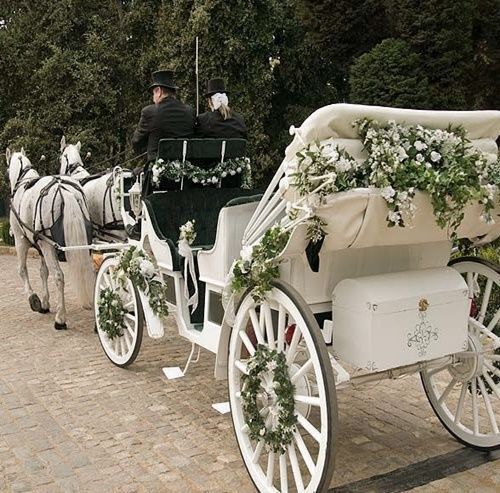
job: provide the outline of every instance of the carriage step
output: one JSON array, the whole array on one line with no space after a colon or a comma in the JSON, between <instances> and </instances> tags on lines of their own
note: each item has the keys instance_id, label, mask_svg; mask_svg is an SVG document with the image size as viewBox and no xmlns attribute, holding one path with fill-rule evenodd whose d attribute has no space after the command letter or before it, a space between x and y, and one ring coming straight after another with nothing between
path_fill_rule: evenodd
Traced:
<instances>
[{"instance_id":1,"label":"carriage step","mask_svg":"<svg viewBox=\"0 0 500 493\"><path fill-rule=\"evenodd\" d=\"M195 330L199 332L202 332L204 327L204 324L202 323L192 323L192 327L194 331Z\"/></svg>"}]
</instances>

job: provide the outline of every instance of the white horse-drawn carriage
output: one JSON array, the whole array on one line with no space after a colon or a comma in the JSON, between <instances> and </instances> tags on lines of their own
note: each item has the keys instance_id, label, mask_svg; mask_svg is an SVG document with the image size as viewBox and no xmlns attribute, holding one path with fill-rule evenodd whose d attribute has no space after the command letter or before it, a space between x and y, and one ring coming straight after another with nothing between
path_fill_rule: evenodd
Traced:
<instances>
[{"instance_id":1,"label":"white horse-drawn carriage","mask_svg":"<svg viewBox=\"0 0 500 493\"><path fill-rule=\"evenodd\" d=\"M140 348L144 324L150 337L162 337L167 309L174 316L180 335L193 343L186 370L197 346L216 353L215 378L227 378L234 432L247 470L258 491L327 491L332 478L338 425L336 391L347 386L419 373L432 408L447 430L460 442L485 451L500 448L500 267L478 258L455 258L451 261L452 239L469 238L482 245L500 236L498 188L489 185L483 202L468 201L453 229L436 224L435 207L425 190L410 190L411 204L391 188L356 187L334 188L337 178L367 159L367 151L353 123L367 117L384 126L401 124L445 132L450 126L463 128L470 142L463 155L478 154L477 166L497 162L500 112L432 112L349 105L332 105L316 111L298 129L281 165L264 194L238 188L175 188L189 179L183 173L190 159L219 156L222 162L240 157L243 149L237 141L213 141L205 154L203 141L164 142L160 148L157 164L166 161L180 172L169 175L169 190L163 189L159 170L153 166L127 194L117 173L123 222L140 234L117 253L106 253L97 276L94 301L98 334L105 353L113 363L124 368L135 360ZM422 158L426 144L419 141L413 166L433 167ZM214 183L227 175L229 168L220 167ZM402 147L402 164L411 151ZM433 151L432 161L438 162L444 157ZM400 209L392 206L397 197Z\"/></svg>"}]
</instances>

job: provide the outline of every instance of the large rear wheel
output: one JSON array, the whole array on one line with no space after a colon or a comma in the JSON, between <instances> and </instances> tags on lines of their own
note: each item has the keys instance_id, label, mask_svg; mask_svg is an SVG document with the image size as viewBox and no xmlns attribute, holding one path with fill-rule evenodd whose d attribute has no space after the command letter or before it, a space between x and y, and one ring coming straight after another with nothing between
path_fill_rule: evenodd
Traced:
<instances>
[{"instance_id":1,"label":"large rear wheel","mask_svg":"<svg viewBox=\"0 0 500 493\"><path fill-rule=\"evenodd\" d=\"M421 375L423 385L431 406L442 423L455 438L466 445L483 450L494 450L500 448L500 314L500 270L498 266L478 258L466 257L452 261L450 265L462 274L468 286L471 305L469 323L468 347L456 357L456 362L440 368L423 371Z\"/></svg>"},{"instance_id":2,"label":"large rear wheel","mask_svg":"<svg viewBox=\"0 0 500 493\"><path fill-rule=\"evenodd\" d=\"M95 290L95 300L94 298L96 327L101 345L105 353L112 363L120 367L125 367L131 364L136 358L139 352L142 341L144 320L142 307L137 290L128 278L123 286L115 280L113 274L118 262L117 257L108 257L103 262L99 270L96 281ZM121 336L117 336L110 338L106 332L101 329L98 314L98 302L102 291L107 288L110 288L120 296L125 312L124 322L125 326Z\"/></svg>"},{"instance_id":3,"label":"large rear wheel","mask_svg":"<svg viewBox=\"0 0 500 493\"><path fill-rule=\"evenodd\" d=\"M229 392L234 430L242 457L253 483L260 492L276 491L323 492L328 490L334 467L334 454L336 447L337 413L336 395L333 372L328 353L318 325L309 307L298 293L291 287L277 281L263 302L256 302L249 291L243 297L237 311L235 323L230 337L228 365ZM278 453L263 439L251 437L248 412L245 413L242 393L248 392L248 376L249 366L254 367L256 354L270 354L273 350L284 355L289 380L293 385L292 412L296 417L296 424L291 437ZM278 428L283 407L277 398L275 390L278 384L275 367L271 365L260 374L260 387L257 392L257 412L261 415L267 431L272 433Z\"/></svg>"}]
</instances>

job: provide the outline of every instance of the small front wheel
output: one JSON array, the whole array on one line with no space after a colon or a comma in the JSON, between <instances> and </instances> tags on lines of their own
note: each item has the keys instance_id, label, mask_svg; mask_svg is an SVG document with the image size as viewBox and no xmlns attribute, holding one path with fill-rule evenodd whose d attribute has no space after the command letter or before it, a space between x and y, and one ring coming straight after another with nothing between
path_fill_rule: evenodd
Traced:
<instances>
[{"instance_id":1,"label":"small front wheel","mask_svg":"<svg viewBox=\"0 0 500 493\"><path fill-rule=\"evenodd\" d=\"M120 367L125 367L133 363L139 352L142 341L144 320L142 307L137 290L128 278L123 286L114 279L113 273L116 268L118 261L116 257L109 257L105 259L100 268L96 279L94 300L95 310L95 319L97 331L101 345L105 353L112 363ZM99 321L98 311L98 304L101 293L105 288L110 288L120 296L125 312L124 322L125 326L121 336L117 336L110 338L106 332L101 329Z\"/></svg>"},{"instance_id":2,"label":"small front wheel","mask_svg":"<svg viewBox=\"0 0 500 493\"><path fill-rule=\"evenodd\" d=\"M308 306L296 290L280 281L276 283L263 302L255 302L250 291L244 295L238 308L229 344L228 371L229 396L235 434L244 463L258 492L286 492L290 490L305 492L323 492L328 490L334 467L334 452L336 447L337 415L336 393L332 368L326 346L315 318ZM289 396L284 400L282 388L289 388ZM254 375L258 366L258 378L249 379L248 374ZM281 444L276 440L276 436L285 438ZM255 422L259 422L262 430L256 430ZM289 422L296 423L284 429ZM249 392L253 397L249 402Z\"/></svg>"}]
</instances>

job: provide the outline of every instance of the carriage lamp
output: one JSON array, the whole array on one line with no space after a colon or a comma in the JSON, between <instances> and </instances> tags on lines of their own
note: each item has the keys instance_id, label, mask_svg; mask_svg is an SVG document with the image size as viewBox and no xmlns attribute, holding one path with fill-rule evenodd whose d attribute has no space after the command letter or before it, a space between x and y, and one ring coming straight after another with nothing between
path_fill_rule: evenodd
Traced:
<instances>
[{"instance_id":1,"label":"carriage lamp","mask_svg":"<svg viewBox=\"0 0 500 493\"><path fill-rule=\"evenodd\" d=\"M141 210L141 187L138 180L136 181L129 191L130 204L136 218L140 216Z\"/></svg>"}]
</instances>

